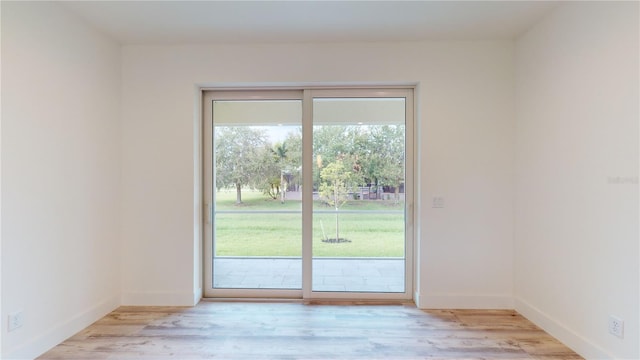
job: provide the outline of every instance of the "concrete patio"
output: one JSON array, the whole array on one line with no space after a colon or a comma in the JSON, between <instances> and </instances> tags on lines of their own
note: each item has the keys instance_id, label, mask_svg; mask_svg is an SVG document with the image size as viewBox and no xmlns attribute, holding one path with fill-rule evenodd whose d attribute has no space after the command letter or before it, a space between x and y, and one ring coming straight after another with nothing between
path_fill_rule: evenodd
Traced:
<instances>
[{"instance_id":1,"label":"concrete patio","mask_svg":"<svg viewBox=\"0 0 640 360\"><path fill-rule=\"evenodd\" d=\"M313 263L313 291L386 292L404 292L404 259L390 258L314 258ZM300 258L219 257L215 257L213 265L214 269L214 288L280 289L301 289L302 283L302 262Z\"/></svg>"}]
</instances>

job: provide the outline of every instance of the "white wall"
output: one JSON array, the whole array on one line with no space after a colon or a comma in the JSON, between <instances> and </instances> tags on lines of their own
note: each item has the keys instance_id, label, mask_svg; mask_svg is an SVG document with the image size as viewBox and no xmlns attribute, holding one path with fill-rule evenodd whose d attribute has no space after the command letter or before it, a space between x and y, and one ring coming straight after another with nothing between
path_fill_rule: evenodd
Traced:
<instances>
[{"instance_id":1,"label":"white wall","mask_svg":"<svg viewBox=\"0 0 640 360\"><path fill-rule=\"evenodd\" d=\"M120 48L115 42L88 27L56 3L2 2L2 276L2 358L30 358L38 355L94 321L118 305L121 285L119 228L120 148ZM19 310L24 312L25 326L7 334L6 320L8 313Z\"/></svg>"},{"instance_id":2,"label":"white wall","mask_svg":"<svg viewBox=\"0 0 640 360\"><path fill-rule=\"evenodd\" d=\"M1 214L2 204L2 134L1 130L2 126L1 105L1 85L0 87L0 270L1 272L2 246L2 218ZM2 277L0 272L0 318L2 315L1 311L2 307ZM3 343L3 333L4 332L0 331L0 357L2 356L3 350L2 341ZM2 65L1 47L2 39L0 35L0 70ZM2 16L2 7L0 4L0 28L1 30ZM0 71L0 84L2 84L1 76L2 72ZM1 317L0 320L1 323Z\"/></svg>"},{"instance_id":3,"label":"white wall","mask_svg":"<svg viewBox=\"0 0 640 360\"><path fill-rule=\"evenodd\" d=\"M637 2L617 3L565 3L518 40L516 49L517 117L515 279L516 309L588 358L640 358L639 337L638 175L639 65L639 10ZM606 333L609 314L625 319L625 338L619 339Z\"/></svg>"},{"instance_id":4,"label":"white wall","mask_svg":"<svg viewBox=\"0 0 640 360\"><path fill-rule=\"evenodd\" d=\"M124 46L123 51L123 197L123 303L191 305L198 292L198 251L194 252L198 242L194 220L199 218L194 201L194 185L198 172L194 136L200 121L194 110L195 87L199 84L241 83L356 82L418 82L420 180L421 233L419 297L421 307L512 307L513 267L513 187L513 43L504 42L446 42L392 43L181 46ZM430 198L434 195L445 196L445 209L430 209Z\"/></svg>"}]
</instances>

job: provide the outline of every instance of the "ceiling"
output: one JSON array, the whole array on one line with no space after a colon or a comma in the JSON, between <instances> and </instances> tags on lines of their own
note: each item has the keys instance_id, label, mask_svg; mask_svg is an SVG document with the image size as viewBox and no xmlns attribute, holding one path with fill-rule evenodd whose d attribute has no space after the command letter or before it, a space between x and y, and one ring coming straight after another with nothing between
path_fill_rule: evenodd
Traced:
<instances>
[{"instance_id":1,"label":"ceiling","mask_svg":"<svg viewBox=\"0 0 640 360\"><path fill-rule=\"evenodd\" d=\"M514 39L521 34L557 5L557 2L537 1L61 1L71 10L99 29L124 44L246 43L329 42L448 40Z\"/></svg>"}]
</instances>

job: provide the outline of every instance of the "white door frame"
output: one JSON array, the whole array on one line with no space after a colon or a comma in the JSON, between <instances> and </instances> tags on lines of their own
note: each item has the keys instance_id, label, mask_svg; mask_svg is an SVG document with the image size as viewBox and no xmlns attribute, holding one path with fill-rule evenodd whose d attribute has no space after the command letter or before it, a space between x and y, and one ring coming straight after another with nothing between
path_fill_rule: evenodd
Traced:
<instances>
[{"instance_id":1,"label":"white door frame","mask_svg":"<svg viewBox=\"0 0 640 360\"><path fill-rule=\"evenodd\" d=\"M204 297L229 298L293 298L309 300L318 299L408 300L413 298L414 276L414 214L416 194L414 184L416 164L415 144L414 87L410 86L318 87L295 87L279 88L203 89L203 193L205 208L203 243ZM377 98L404 97L405 101L405 291L401 293L359 292L326 292L312 291L312 226L313 204L312 173L313 102L314 98L349 98ZM302 290L276 289L213 289L213 240L214 236L213 215L215 179L213 175L213 123L212 104L213 100L267 100L298 99L302 100L303 169L302 180Z\"/></svg>"}]
</instances>

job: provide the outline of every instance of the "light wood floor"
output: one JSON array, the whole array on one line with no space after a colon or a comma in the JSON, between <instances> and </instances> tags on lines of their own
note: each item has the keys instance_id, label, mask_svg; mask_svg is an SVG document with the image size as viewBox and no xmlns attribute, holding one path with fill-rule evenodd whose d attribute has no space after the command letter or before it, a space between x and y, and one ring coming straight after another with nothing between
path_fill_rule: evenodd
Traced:
<instances>
[{"instance_id":1,"label":"light wood floor","mask_svg":"<svg viewBox=\"0 0 640 360\"><path fill-rule=\"evenodd\" d=\"M257 302L202 302L194 308L168 307L121 307L43 355L39 359L298 359L582 359L578 355L515 312L507 310L420 310L411 304L395 305L328 303L313 304Z\"/></svg>"}]
</instances>

